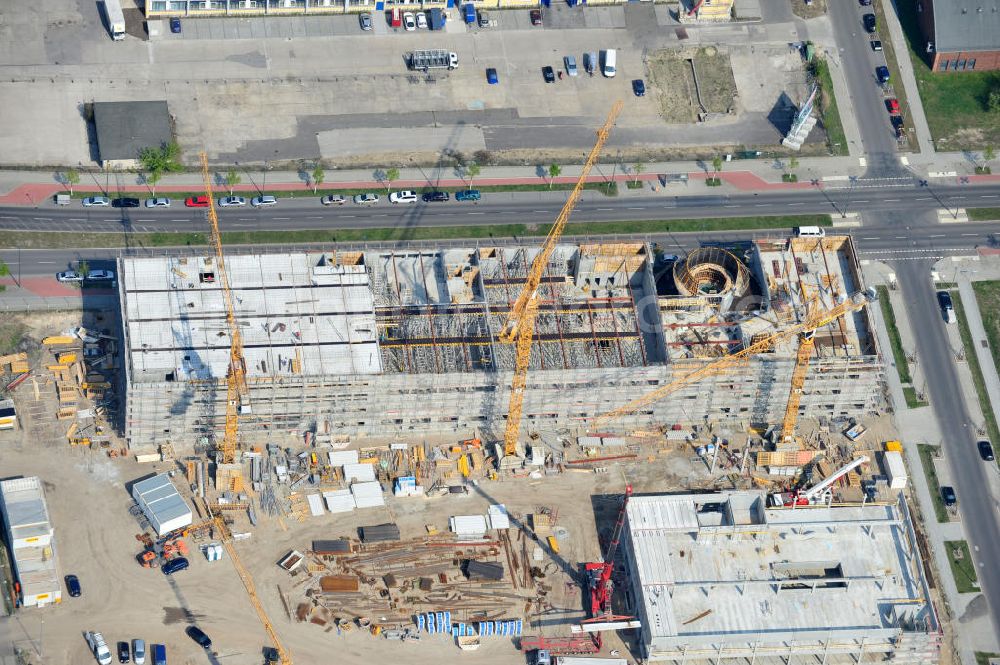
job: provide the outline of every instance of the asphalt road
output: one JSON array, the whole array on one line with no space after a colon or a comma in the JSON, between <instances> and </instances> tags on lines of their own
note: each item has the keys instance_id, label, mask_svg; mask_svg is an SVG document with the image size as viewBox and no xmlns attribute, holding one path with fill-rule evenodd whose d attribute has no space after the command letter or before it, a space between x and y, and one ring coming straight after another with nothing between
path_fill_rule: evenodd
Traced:
<instances>
[{"instance_id":1,"label":"asphalt road","mask_svg":"<svg viewBox=\"0 0 1000 665\"><path fill-rule=\"evenodd\" d=\"M916 338L917 350L927 382L930 403L945 439L943 445L959 501L960 513L969 541L978 549L972 557L985 565L976 567L981 587L993 611L991 616L996 634L1000 635L1000 618L997 611L1000 600L1000 572L996 567L1000 550L1000 522L997 504L989 491L990 485L987 473L997 472L995 462L986 463L980 458L976 446L976 426L968 411L958 379L954 357L929 273L930 265L925 260L897 263L897 278L903 293L909 319ZM932 512L927 519L935 519Z\"/></svg>"},{"instance_id":2,"label":"asphalt road","mask_svg":"<svg viewBox=\"0 0 1000 665\"><path fill-rule=\"evenodd\" d=\"M867 214L882 212L900 213L905 224L914 219L914 214L944 208L1000 206L1000 184L972 185L922 186L916 177L897 180L861 180L856 183L838 183L801 190L713 195L672 195L673 189L654 195L607 197L589 190L575 210L571 222L653 220L755 215L788 215L808 213L839 214L862 211ZM378 205L368 207L351 204L330 208L319 205L316 198L281 199L279 205L269 209L218 209L222 230L238 231L430 226L456 226L517 223L548 224L557 217L567 194L563 192L529 192L525 193L486 193L479 204L452 202L390 205L384 198ZM37 208L13 207L0 208L0 230L79 232L124 232L206 231L205 209L184 207L178 202L170 209L143 209L84 208L78 203L64 207L49 205ZM900 225L886 218L885 224Z\"/></svg>"}]
</instances>

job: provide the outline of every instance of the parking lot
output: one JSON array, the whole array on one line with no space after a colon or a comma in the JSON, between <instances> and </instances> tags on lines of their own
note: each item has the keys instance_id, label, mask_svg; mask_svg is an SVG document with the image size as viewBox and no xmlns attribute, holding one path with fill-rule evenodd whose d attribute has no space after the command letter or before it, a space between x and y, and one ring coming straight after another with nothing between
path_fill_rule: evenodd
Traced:
<instances>
[{"instance_id":1,"label":"parking lot","mask_svg":"<svg viewBox=\"0 0 1000 665\"><path fill-rule=\"evenodd\" d=\"M637 3L614 7L545 9L542 27L531 27L527 10L491 11L489 28L466 27L454 10L444 31L391 29L379 14L370 33L360 30L357 16L185 19L181 34L172 34L164 22L153 39L113 42L107 37L94 7L82 0L55 23L30 10L20 16L5 48L10 76L0 83L0 96L8 121L0 131L8 163L31 165L90 162L94 156L81 115L82 104L92 101L167 99L179 139L188 156L205 148L214 162L268 161L323 158L336 165L434 163L443 151L490 151L498 161L529 162L536 153L569 160L585 153L614 98L628 102L608 149L653 159L659 152L691 146L776 144L781 137L766 113L778 98L737 74L738 99L731 114L704 124L667 125L660 115L659 91L647 73L646 58L658 49L679 48L681 40L665 5ZM745 70L771 70L774 49L788 51L782 40L791 24L766 25L752 23L687 29L683 47L720 43ZM404 59L411 50L431 48L455 51L461 64L455 71L408 72ZM612 79L582 72L583 54L611 48L618 51L618 75ZM575 56L581 75L546 83L541 75L544 65L560 70L565 55ZM794 71L771 79L770 87L788 88L789 97L797 98L802 76ZM632 94L631 81L644 78L648 93L640 99ZM485 69L496 68L499 84L487 84Z\"/></svg>"}]
</instances>

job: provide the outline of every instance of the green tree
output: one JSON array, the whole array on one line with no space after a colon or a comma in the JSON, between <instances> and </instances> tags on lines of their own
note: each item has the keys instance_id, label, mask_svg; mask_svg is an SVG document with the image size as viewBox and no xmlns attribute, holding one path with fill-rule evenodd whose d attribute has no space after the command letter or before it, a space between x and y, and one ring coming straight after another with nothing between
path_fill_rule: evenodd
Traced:
<instances>
[{"instance_id":1,"label":"green tree","mask_svg":"<svg viewBox=\"0 0 1000 665\"><path fill-rule=\"evenodd\" d=\"M984 163L984 167L988 167L989 162L993 161L996 157L995 148L991 145L987 145L983 150L982 154Z\"/></svg>"},{"instance_id":2,"label":"green tree","mask_svg":"<svg viewBox=\"0 0 1000 665\"><path fill-rule=\"evenodd\" d=\"M790 172L794 172L799 166L799 161L797 157L793 156L789 160L788 167Z\"/></svg>"},{"instance_id":3,"label":"green tree","mask_svg":"<svg viewBox=\"0 0 1000 665\"><path fill-rule=\"evenodd\" d=\"M722 170L722 166L723 162L722 157L717 154L712 160L712 164L714 172L716 173L716 177L718 177L718 173Z\"/></svg>"},{"instance_id":4,"label":"green tree","mask_svg":"<svg viewBox=\"0 0 1000 665\"><path fill-rule=\"evenodd\" d=\"M553 163L549 166L548 171L550 178L550 188L551 190L555 178L562 174L562 169L560 165L555 163Z\"/></svg>"},{"instance_id":5,"label":"green tree","mask_svg":"<svg viewBox=\"0 0 1000 665\"><path fill-rule=\"evenodd\" d=\"M149 172L159 171L161 173L175 173L184 170L180 160L180 146L175 142L169 142L164 144L157 148L152 147L144 148L140 153L140 160L144 169Z\"/></svg>"},{"instance_id":6,"label":"green tree","mask_svg":"<svg viewBox=\"0 0 1000 665\"><path fill-rule=\"evenodd\" d=\"M466 167L465 172L469 179L468 188L471 190L474 178L479 176L481 172L481 166L476 162L472 162Z\"/></svg>"},{"instance_id":7,"label":"green tree","mask_svg":"<svg viewBox=\"0 0 1000 665\"><path fill-rule=\"evenodd\" d=\"M389 191L392 182L399 179L400 175L399 169L395 167L391 167L386 169L384 173L387 189Z\"/></svg>"},{"instance_id":8,"label":"green tree","mask_svg":"<svg viewBox=\"0 0 1000 665\"><path fill-rule=\"evenodd\" d=\"M325 178L325 171L321 165L317 164L313 170L311 174L312 184L313 184L314 194L316 193L319 186L324 182Z\"/></svg>"},{"instance_id":9,"label":"green tree","mask_svg":"<svg viewBox=\"0 0 1000 665\"><path fill-rule=\"evenodd\" d=\"M10 271L9 267L4 261L0 260L0 277L8 276L10 275Z\"/></svg>"},{"instance_id":10,"label":"green tree","mask_svg":"<svg viewBox=\"0 0 1000 665\"><path fill-rule=\"evenodd\" d=\"M640 161L635 163L632 165L634 176L635 174L634 182L638 184L639 176L645 169L646 164Z\"/></svg>"},{"instance_id":11,"label":"green tree","mask_svg":"<svg viewBox=\"0 0 1000 665\"><path fill-rule=\"evenodd\" d=\"M155 199L156 193L156 186L162 178L162 172L158 171L150 171L145 178L146 184L150 187L152 195Z\"/></svg>"},{"instance_id":12,"label":"green tree","mask_svg":"<svg viewBox=\"0 0 1000 665\"><path fill-rule=\"evenodd\" d=\"M89 265L89 261L85 260L78 261L76 271L81 275L85 277L90 270Z\"/></svg>"},{"instance_id":13,"label":"green tree","mask_svg":"<svg viewBox=\"0 0 1000 665\"><path fill-rule=\"evenodd\" d=\"M71 196L73 193L73 187L80 182L80 173L75 169L67 169L62 175L63 182L69 187Z\"/></svg>"},{"instance_id":14,"label":"green tree","mask_svg":"<svg viewBox=\"0 0 1000 665\"><path fill-rule=\"evenodd\" d=\"M241 175L234 169L229 169L225 175L225 183L229 188L230 196L233 196L234 188L242 182Z\"/></svg>"},{"instance_id":15,"label":"green tree","mask_svg":"<svg viewBox=\"0 0 1000 665\"><path fill-rule=\"evenodd\" d=\"M988 102L988 107L991 112L1000 114L1000 88L996 88L989 93Z\"/></svg>"}]
</instances>

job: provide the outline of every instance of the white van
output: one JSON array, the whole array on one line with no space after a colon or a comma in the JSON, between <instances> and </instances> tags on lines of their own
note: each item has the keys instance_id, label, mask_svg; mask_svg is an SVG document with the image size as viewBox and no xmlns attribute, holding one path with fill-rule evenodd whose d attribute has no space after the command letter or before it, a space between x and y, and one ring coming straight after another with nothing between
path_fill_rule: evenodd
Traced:
<instances>
[{"instance_id":1,"label":"white van","mask_svg":"<svg viewBox=\"0 0 1000 665\"><path fill-rule=\"evenodd\" d=\"M56 194L54 200L57 205L70 205L72 200L70 194Z\"/></svg>"},{"instance_id":2,"label":"white van","mask_svg":"<svg viewBox=\"0 0 1000 665\"><path fill-rule=\"evenodd\" d=\"M604 52L603 71L603 76L610 78L614 77L616 74L616 50L612 49L609 49Z\"/></svg>"},{"instance_id":3,"label":"white van","mask_svg":"<svg viewBox=\"0 0 1000 665\"><path fill-rule=\"evenodd\" d=\"M825 231L823 228L816 226L803 226L801 227L797 227L797 236L801 238L821 238L825 237Z\"/></svg>"}]
</instances>

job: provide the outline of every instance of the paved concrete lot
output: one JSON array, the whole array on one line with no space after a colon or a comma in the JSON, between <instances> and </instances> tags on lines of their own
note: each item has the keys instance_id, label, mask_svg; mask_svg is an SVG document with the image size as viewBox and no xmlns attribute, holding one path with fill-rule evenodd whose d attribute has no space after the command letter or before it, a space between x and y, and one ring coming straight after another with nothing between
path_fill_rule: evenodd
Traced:
<instances>
[{"instance_id":1,"label":"paved concrete lot","mask_svg":"<svg viewBox=\"0 0 1000 665\"><path fill-rule=\"evenodd\" d=\"M372 33L361 32L356 16L184 20L181 35L171 34L164 24L151 42L134 37L115 43L108 38L94 0L44 0L30 7L0 8L0 99L6 121L0 128L5 163L27 165L90 164L95 154L81 115L86 102L167 99L179 139L188 156L203 148L217 162L310 159L320 157L345 165L392 160L402 163L433 162L444 148L466 152L484 149L516 159L541 148L568 159L584 154L614 98L625 99L626 106L608 147L651 159L660 151L683 146L775 143L781 138L769 114L785 91L795 102L804 97L801 69L786 46L803 22L751 23L689 28L682 43L665 6L635 3L620 7L545 9L545 27L530 27L526 10L490 13L494 27L468 29L453 16L446 31L395 32L376 14ZM735 115L703 125L666 125L658 114L657 91L646 73L645 56L657 49L719 44L731 53L739 91ZM455 50L462 62L456 71L408 72L404 54L421 47ZM582 53L618 48L618 77L587 76L582 70ZM582 75L545 84L540 68L547 65L561 70L564 55L575 55ZM632 96L631 79L645 78L648 90L644 99ZM497 68L500 85L487 85L485 68Z\"/></svg>"}]
</instances>

